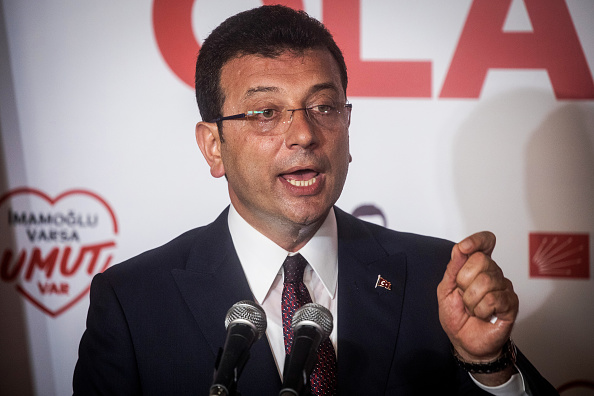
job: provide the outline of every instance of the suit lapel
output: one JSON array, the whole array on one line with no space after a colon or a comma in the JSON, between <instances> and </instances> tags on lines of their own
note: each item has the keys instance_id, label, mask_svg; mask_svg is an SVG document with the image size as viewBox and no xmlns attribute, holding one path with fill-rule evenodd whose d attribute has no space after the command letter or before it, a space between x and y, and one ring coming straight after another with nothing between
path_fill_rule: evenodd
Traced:
<instances>
[{"instance_id":1,"label":"suit lapel","mask_svg":"<svg viewBox=\"0 0 594 396\"><path fill-rule=\"evenodd\" d=\"M224 322L228 309L237 302L245 299L254 300L231 239L227 224L228 210L225 210L215 222L204 228L203 234L197 239L188 258L185 270L173 270L172 274L183 297L209 345L212 353L216 356L219 349L224 345L226 334ZM251 355L239 382L239 389L247 393L250 388L261 389L268 387L277 393L280 386L280 378L267 340L263 337L252 346Z\"/></svg>"},{"instance_id":2,"label":"suit lapel","mask_svg":"<svg viewBox=\"0 0 594 396\"><path fill-rule=\"evenodd\" d=\"M388 254L360 222L336 208L339 235L338 340L338 373L340 394L351 394L353 389L359 389L364 381L367 394L383 394L395 351L403 300L406 275L406 259L404 254ZM253 298L229 234L226 209L215 222L205 228L193 247L184 270L173 270L172 274L184 299L215 356L224 343L226 335L224 320L228 309L237 301ZM260 340L252 346L251 355L239 382L239 389L246 395L253 391L262 394L276 394L282 384L267 340ZM391 283L391 290L375 286L379 274Z\"/></svg>"},{"instance_id":3,"label":"suit lapel","mask_svg":"<svg viewBox=\"0 0 594 396\"><path fill-rule=\"evenodd\" d=\"M402 309L406 276L406 256L402 253L388 254L369 232L355 219L337 210L337 218L339 234L338 337L338 373L340 394L349 394L356 389L360 389L363 383L367 394L384 394L387 381L395 352ZM391 283L391 290L376 285L378 274Z\"/></svg>"}]
</instances>

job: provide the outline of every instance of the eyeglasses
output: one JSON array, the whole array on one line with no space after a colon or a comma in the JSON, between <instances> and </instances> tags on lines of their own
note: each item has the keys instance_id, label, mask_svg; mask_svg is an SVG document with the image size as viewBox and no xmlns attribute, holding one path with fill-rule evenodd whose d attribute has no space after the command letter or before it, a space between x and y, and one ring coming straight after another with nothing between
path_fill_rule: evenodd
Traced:
<instances>
[{"instance_id":1,"label":"eyeglasses","mask_svg":"<svg viewBox=\"0 0 594 396\"><path fill-rule=\"evenodd\" d=\"M216 123L228 120L244 120L251 129L258 134L267 135L277 135L284 134L292 123L294 111L304 111L307 120L315 125L326 130L335 130L347 127L350 121L350 115L352 108L352 104L348 103L342 103L337 105L322 104L301 108L292 109L276 108L272 107L261 110L247 111L244 113L228 116L221 116L209 122Z\"/></svg>"}]
</instances>

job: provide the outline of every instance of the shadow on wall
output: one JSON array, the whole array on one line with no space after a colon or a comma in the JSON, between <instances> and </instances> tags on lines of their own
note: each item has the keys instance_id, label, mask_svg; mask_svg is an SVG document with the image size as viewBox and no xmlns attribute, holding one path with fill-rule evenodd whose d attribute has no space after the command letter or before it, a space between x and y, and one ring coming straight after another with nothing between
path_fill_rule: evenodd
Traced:
<instances>
[{"instance_id":1,"label":"shadow on wall","mask_svg":"<svg viewBox=\"0 0 594 396\"><path fill-rule=\"evenodd\" d=\"M0 395L33 395L31 367L29 359L28 332L25 316L24 307L25 302L16 291L13 284L8 284L0 281L0 316L1 320L0 333L0 379ZM5 149L0 138L0 195L8 190L7 175L7 163L4 155ZM12 246L16 251L16 245L12 233L2 234L1 238L7 240L7 245ZM4 133L0 123L0 133ZM0 251L0 260L2 254Z\"/></svg>"},{"instance_id":2,"label":"shadow on wall","mask_svg":"<svg viewBox=\"0 0 594 396\"><path fill-rule=\"evenodd\" d=\"M572 232L589 232L591 240L594 226L594 149L593 138L594 112L585 110L578 105L564 105L549 114L531 136L525 151L525 165L524 182L526 186L526 200L535 229ZM572 357L572 364L580 367L570 380L558 386L564 395L594 395L593 357L594 349L594 312L592 301L592 280L566 280L560 282L543 305L526 320L518 324L518 330L541 328L547 329L543 344L551 347L541 348L543 356L552 361L564 355ZM525 343L533 342L534 338L526 337ZM555 312L555 317L551 317L551 312Z\"/></svg>"},{"instance_id":3,"label":"shadow on wall","mask_svg":"<svg viewBox=\"0 0 594 396\"><path fill-rule=\"evenodd\" d=\"M557 102L549 91L519 90L482 102L462 125L454 140L453 155L454 186L467 234L488 228L496 233L499 242L493 256L514 283L516 291L520 296L520 316L514 331L515 341L548 380L556 387L575 379L594 381L594 338L594 289L592 280L529 279L528 237L529 231L578 232L594 234L594 109L591 103ZM592 394L591 390L575 390L566 392L575 396Z\"/></svg>"},{"instance_id":4,"label":"shadow on wall","mask_svg":"<svg viewBox=\"0 0 594 396\"><path fill-rule=\"evenodd\" d=\"M552 112L532 135L525 150L525 169L524 180L529 211L536 228L541 230L554 229L560 226L568 227L568 231L590 231L594 225L594 144L591 140L594 135L594 131L588 129L588 122L594 122L594 113L589 114L577 105L565 105Z\"/></svg>"},{"instance_id":5,"label":"shadow on wall","mask_svg":"<svg viewBox=\"0 0 594 396\"><path fill-rule=\"evenodd\" d=\"M33 395L33 384L28 341L28 332L24 309L25 302L14 289L14 285L5 284L0 279L0 316L1 320L0 333L0 395ZM8 163L8 150L13 148L4 146L4 141L13 141L13 137L20 141L14 92L13 88L4 15L2 2L0 0L0 85L2 89L0 100L0 196L9 189L8 176L8 166L20 168L19 172L23 172L24 163ZM0 237L5 239L8 245L15 246L14 236L9 233L5 233ZM15 149L21 149L20 145Z\"/></svg>"}]
</instances>

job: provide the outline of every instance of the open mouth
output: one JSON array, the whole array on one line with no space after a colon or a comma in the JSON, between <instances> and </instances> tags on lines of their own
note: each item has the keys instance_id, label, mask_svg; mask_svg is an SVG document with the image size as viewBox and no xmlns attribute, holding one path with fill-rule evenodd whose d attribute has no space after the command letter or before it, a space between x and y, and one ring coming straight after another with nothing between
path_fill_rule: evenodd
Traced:
<instances>
[{"instance_id":1,"label":"open mouth","mask_svg":"<svg viewBox=\"0 0 594 396\"><path fill-rule=\"evenodd\" d=\"M287 179L287 180L291 185L299 187L305 187L313 185L316 181L316 179L315 177L309 180L295 180Z\"/></svg>"},{"instance_id":2,"label":"open mouth","mask_svg":"<svg viewBox=\"0 0 594 396\"><path fill-rule=\"evenodd\" d=\"M316 183L319 173L310 169L303 169L305 170L300 170L293 172L281 175L282 179L283 178L290 184L297 187L307 187L311 186Z\"/></svg>"}]
</instances>

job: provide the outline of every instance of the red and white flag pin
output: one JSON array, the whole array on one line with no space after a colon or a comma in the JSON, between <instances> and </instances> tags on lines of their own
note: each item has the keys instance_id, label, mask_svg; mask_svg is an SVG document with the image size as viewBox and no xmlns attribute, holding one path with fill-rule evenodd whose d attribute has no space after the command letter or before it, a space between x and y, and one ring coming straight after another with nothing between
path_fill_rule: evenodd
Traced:
<instances>
[{"instance_id":1,"label":"red and white flag pin","mask_svg":"<svg viewBox=\"0 0 594 396\"><path fill-rule=\"evenodd\" d=\"M380 287L382 287L388 290L391 290L391 282L390 282L382 277L381 275L378 275L378 278L376 282L375 288Z\"/></svg>"}]
</instances>

